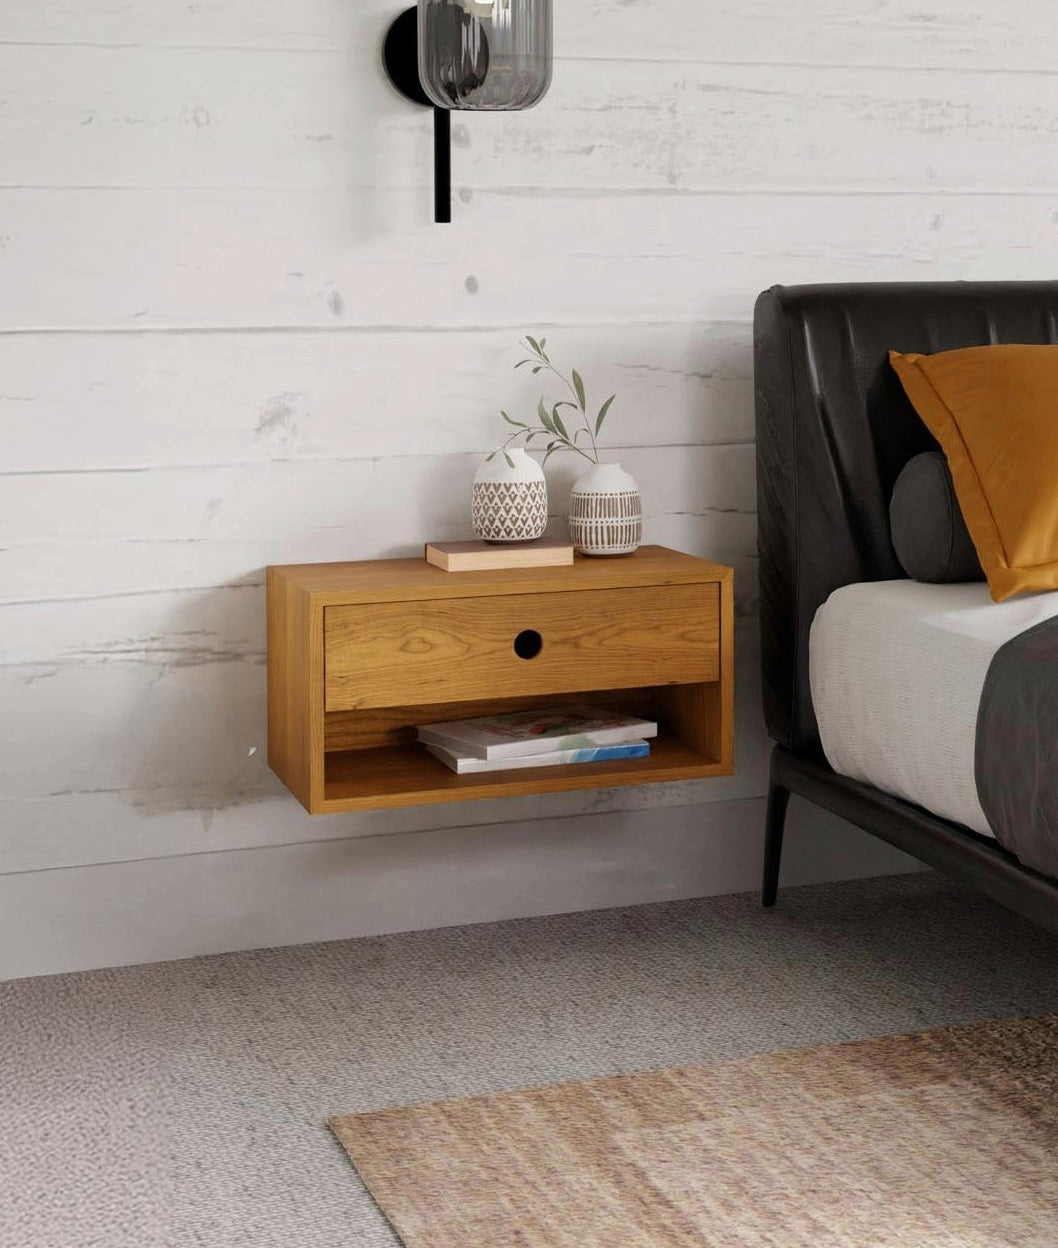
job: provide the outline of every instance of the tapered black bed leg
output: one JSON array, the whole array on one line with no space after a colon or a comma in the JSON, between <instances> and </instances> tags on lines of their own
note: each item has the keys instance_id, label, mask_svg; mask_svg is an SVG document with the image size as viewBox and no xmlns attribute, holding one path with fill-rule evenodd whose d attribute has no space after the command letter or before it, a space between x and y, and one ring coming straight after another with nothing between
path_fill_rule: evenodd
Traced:
<instances>
[{"instance_id":1,"label":"tapered black bed leg","mask_svg":"<svg viewBox=\"0 0 1058 1248\"><path fill-rule=\"evenodd\" d=\"M771 907L776 903L780 871L785 819L790 795L790 791L772 779L769 786L766 820L762 889L762 903L764 907Z\"/></svg>"}]
</instances>

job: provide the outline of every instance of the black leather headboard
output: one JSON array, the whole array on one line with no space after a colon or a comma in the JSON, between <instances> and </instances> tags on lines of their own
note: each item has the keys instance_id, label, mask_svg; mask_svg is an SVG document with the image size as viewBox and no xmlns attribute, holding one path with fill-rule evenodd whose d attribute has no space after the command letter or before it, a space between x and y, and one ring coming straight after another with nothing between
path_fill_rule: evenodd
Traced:
<instances>
[{"instance_id":1,"label":"black leather headboard","mask_svg":"<svg viewBox=\"0 0 1058 1248\"><path fill-rule=\"evenodd\" d=\"M866 284L776 287L760 295L755 308L755 370L759 531L758 535L764 712L770 736L802 754L820 751L809 686L808 631L816 611L833 590L848 583L902 577L889 536L888 505L895 478L911 456L936 445L911 407L887 361L888 349L928 352L1001 342L1058 343L1058 282Z\"/></svg>"}]
</instances>

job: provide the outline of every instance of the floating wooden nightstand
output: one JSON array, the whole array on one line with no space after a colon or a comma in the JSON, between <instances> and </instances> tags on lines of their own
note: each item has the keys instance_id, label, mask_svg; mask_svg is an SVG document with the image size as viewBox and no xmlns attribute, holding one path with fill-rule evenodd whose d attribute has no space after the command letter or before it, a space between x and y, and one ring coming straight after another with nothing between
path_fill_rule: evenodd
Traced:
<instances>
[{"instance_id":1,"label":"floating wooden nightstand","mask_svg":"<svg viewBox=\"0 0 1058 1248\"><path fill-rule=\"evenodd\" d=\"M731 568L650 545L629 558L577 559L573 566L448 574L417 559L268 568L268 764L312 814L728 775L733 769L733 576ZM424 723L569 701L585 701L658 719L660 731L649 758L457 776L415 742L414 726Z\"/></svg>"}]
</instances>

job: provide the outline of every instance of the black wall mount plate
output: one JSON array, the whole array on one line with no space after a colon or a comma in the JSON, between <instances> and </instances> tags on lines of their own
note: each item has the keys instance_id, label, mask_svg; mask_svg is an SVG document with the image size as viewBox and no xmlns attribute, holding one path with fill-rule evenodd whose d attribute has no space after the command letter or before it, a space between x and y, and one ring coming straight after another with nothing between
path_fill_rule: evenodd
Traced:
<instances>
[{"instance_id":1,"label":"black wall mount plate","mask_svg":"<svg viewBox=\"0 0 1058 1248\"><path fill-rule=\"evenodd\" d=\"M416 6L405 10L394 19L385 36L383 47L383 61L388 77L400 93L413 102L425 106L433 106L421 84L418 67L418 12Z\"/></svg>"}]
</instances>

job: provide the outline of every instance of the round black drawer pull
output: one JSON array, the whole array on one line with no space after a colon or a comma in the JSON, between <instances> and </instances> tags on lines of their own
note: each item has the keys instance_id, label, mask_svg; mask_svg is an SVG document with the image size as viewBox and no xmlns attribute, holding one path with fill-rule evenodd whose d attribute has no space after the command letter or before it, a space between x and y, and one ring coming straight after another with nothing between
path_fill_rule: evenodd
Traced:
<instances>
[{"instance_id":1,"label":"round black drawer pull","mask_svg":"<svg viewBox=\"0 0 1058 1248\"><path fill-rule=\"evenodd\" d=\"M519 658L526 660L534 659L541 651L543 643L540 633L535 630L527 629L519 633L514 640L514 651Z\"/></svg>"}]
</instances>

